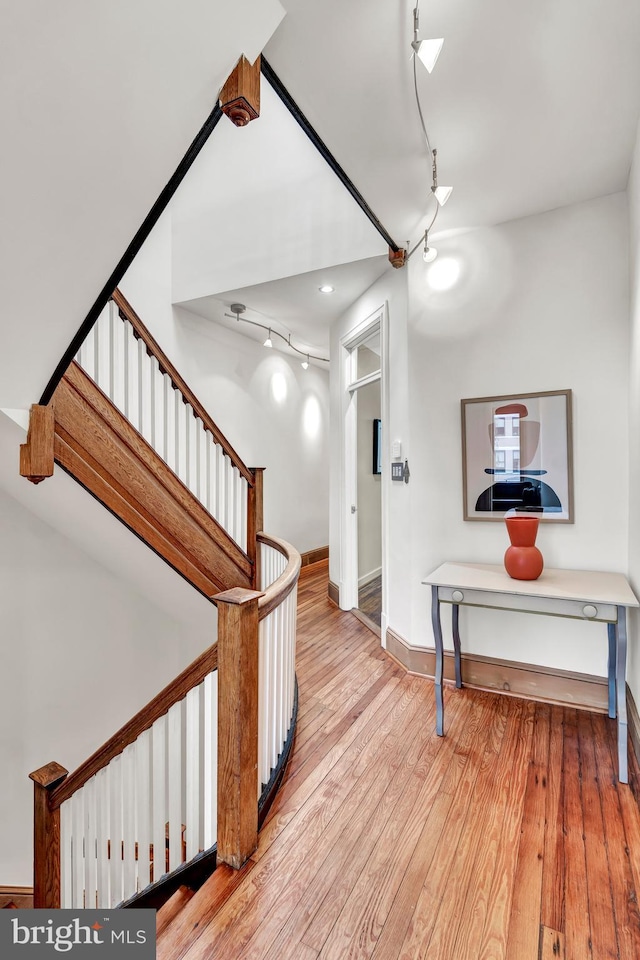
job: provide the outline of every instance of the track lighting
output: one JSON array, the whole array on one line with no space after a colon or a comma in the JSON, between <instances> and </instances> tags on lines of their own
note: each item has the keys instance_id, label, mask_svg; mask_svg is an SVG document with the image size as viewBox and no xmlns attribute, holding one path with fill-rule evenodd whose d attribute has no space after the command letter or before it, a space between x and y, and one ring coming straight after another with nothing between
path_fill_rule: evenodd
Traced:
<instances>
[{"instance_id":1,"label":"track lighting","mask_svg":"<svg viewBox=\"0 0 640 960\"><path fill-rule=\"evenodd\" d=\"M443 38L422 40L419 39L419 12L417 4L413 12L414 20L414 38L411 44L414 54L423 64L429 73L432 72L441 50L444 42Z\"/></svg>"},{"instance_id":2,"label":"track lighting","mask_svg":"<svg viewBox=\"0 0 640 960\"><path fill-rule=\"evenodd\" d=\"M431 164L432 181L431 186L431 195L435 198L436 202L432 217L424 232L423 260L427 263L431 263L437 258L437 250L429 246L428 235L434 225L440 209L448 200L452 192L453 187L438 185L437 156L437 150L431 146L423 112L420 97L416 64L416 60L420 58L430 73L434 66L443 44L443 39L421 41L419 37L419 0L417 0L413 13L414 21L414 35L411 45L413 52L413 82L417 111L424 138ZM421 238L411 250L408 243L406 258L408 260L422 243Z\"/></svg>"},{"instance_id":3,"label":"track lighting","mask_svg":"<svg viewBox=\"0 0 640 960\"><path fill-rule=\"evenodd\" d=\"M423 259L425 263L430 263L434 261L438 255L437 250L433 247L429 247L428 240L428 229L425 232L424 238Z\"/></svg>"},{"instance_id":4,"label":"track lighting","mask_svg":"<svg viewBox=\"0 0 640 960\"><path fill-rule=\"evenodd\" d=\"M267 331L267 337L263 345L268 348L273 348L273 342L272 337L276 337L283 341L288 348L305 359L300 363L305 370L308 369L310 358L320 362L329 363L327 358L310 354L305 350L300 349L291 342L291 333L286 336L276 330L257 321L251 320L244 316L246 309L245 305L240 303L232 303L228 306L232 313L225 313L224 315L230 318L256 328Z\"/></svg>"},{"instance_id":5,"label":"track lighting","mask_svg":"<svg viewBox=\"0 0 640 960\"><path fill-rule=\"evenodd\" d=\"M446 203L452 193L453 187L449 186L439 186L437 178L437 150L434 148L432 152L432 185L431 189L439 205L442 206Z\"/></svg>"}]
</instances>

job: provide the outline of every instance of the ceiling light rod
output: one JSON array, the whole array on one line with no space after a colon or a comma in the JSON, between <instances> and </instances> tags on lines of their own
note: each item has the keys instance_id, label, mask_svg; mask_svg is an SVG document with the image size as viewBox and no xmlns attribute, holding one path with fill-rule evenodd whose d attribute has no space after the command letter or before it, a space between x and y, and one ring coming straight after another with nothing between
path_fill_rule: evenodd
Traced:
<instances>
[{"instance_id":1,"label":"ceiling light rod","mask_svg":"<svg viewBox=\"0 0 640 960\"><path fill-rule=\"evenodd\" d=\"M417 74L414 56L413 69L415 98L421 126L429 154L431 159L432 169L432 185L431 190L437 201L440 206L444 205L448 199L452 191L453 187L438 186L437 177L437 150L432 148L425 123L420 100L417 81Z\"/></svg>"},{"instance_id":2,"label":"ceiling light rod","mask_svg":"<svg viewBox=\"0 0 640 960\"><path fill-rule=\"evenodd\" d=\"M451 193L453 188L449 186L438 186L437 171L437 150L434 148L432 152L432 191L439 205L442 206L446 203Z\"/></svg>"},{"instance_id":3,"label":"ceiling light rod","mask_svg":"<svg viewBox=\"0 0 640 960\"><path fill-rule=\"evenodd\" d=\"M437 251L434 247L430 247L428 240L429 234L437 218L439 210L439 205L437 204L432 218L423 235L409 251L409 242L407 242L407 251L406 260L408 261L424 241L423 258L426 263L430 263L437 258Z\"/></svg>"},{"instance_id":4,"label":"ceiling light rod","mask_svg":"<svg viewBox=\"0 0 640 960\"><path fill-rule=\"evenodd\" d=\"M230 308L235 319L266 331L268 335L264 345L273 346L272 341L273 336L277 336L287 344L291 349L301 356L305 357L307 361L311 359L323 362L330 363L329 359L311 354L305 350L301 350L291 343L291 334L287 337L283 335L274 329L256 321L250 320L240 315L245 311L246 307L242 304L236 303L231 303Z\"/></svg>"}]
</instances>

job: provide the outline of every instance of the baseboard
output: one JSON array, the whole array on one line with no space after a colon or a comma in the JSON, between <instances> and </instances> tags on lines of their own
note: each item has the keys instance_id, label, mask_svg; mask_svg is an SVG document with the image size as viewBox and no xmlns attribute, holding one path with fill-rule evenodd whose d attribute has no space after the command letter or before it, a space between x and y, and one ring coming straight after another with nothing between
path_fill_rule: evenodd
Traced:
<instances>
[{"instance_id":1,"label":"baseboard","mask_svg":"<svg viewBox=\"0 0 640 960\"><path fill-rule=\"evenodd\" d=\"M6 886L0 885L0 909L12 907L21 909L28 908L33 908L33 888L12 885Z\"/></svg>"},{"instance_id":2,"label":"baseboard","mask_svg":"<svg viewBox=\"0 0 640 960\"><path fill-rule=\"evenodd\" d=\"M640 764L640 715L632 693L627 684L626 689L628 730L634 752L639 764Z\"/></svg>"},{"instance_id":3,"label":"baseboard","mask_svg":"<svg viewBox=\"0 0 640 960\"><path fill-rule=\"evenodd\" d=\"M339 607L340 603L340 593L338 585L329 580L328 585L328 594L329 600Z\"/></svg>"},{"instance_id":4,"label":"baseboard","mask_svg":"<svg viewBox=\"0 0 640 960\"><path fill-rule=\"evenodd\" d=\"M524 698L553 703L606 713L608 709L608 687L606 678L472 654L462 652L462 677L464 685L473 688L509 694ZM435 649L412 646L389 627L386 632L386 649L408 672L432 678L435 672ZM455 682L454 653L445 650L444 663L444 680ZM640 734L640 717L639 721L636 730Z\"/></svg>"},{"instance_id":5,"label":"baseboard","mask_svg":"<svg viewBox=\"0 0 640 960\"><path fill-rule=\"evenodd\" d=\"M301 563L303 567L315 563L319 561L328 559L329 555L329 545L320 547L301 554Z\"/></svg>"},{"instance_id":6,"label":"baseboard","mask_svg":"<svg viewBox=\"0 0 640 960\"><path fill-rule=\"evenodd\" d=\"M366 574L359 578L358 583L358 587L360 588L366 585L374 580L381 575L382 569L383 568L379 567L378 568Z\"/></svg>"},{"instance_id":7,"label":"baseboard","mask_svg":"<svg viewBox=\"0 0 640 960\"><path fill-rule=\"evenodd\" d=\"M299 577L300 581L325 571L328 573L328 559L317 561L312 564L308 564L305 566L301 566Z\"/></svg>"}]
</instances>

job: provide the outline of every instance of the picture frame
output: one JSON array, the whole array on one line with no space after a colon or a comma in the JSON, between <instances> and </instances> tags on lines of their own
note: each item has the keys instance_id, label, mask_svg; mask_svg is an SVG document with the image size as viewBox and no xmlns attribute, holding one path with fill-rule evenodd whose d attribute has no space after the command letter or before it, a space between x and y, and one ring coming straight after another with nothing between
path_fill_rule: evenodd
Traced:
<instances>
[{"instance_id":1,"label":"picture frame","mask_svg":"<svg viewBox=\"0 0 640 960\"><path fill-rule=\"evenodd\" d=\"M544 522L573 523L572 398L571 389L467 399L461 400L463 485L463 511L465 520L501 521L507 513L531 513Z\"/></svg>"},{"instance_id":2,"label":"picture frame","mask_svg":"<svg viewBox=\"0 0 640 960\"><path fill-rule=\"evenodd\" d=\"M382 471L382 453L381 430L381 419L375 418L373 421L373 452L372 471L374 475L381 475Z\"/></svg>"}]
</instances>

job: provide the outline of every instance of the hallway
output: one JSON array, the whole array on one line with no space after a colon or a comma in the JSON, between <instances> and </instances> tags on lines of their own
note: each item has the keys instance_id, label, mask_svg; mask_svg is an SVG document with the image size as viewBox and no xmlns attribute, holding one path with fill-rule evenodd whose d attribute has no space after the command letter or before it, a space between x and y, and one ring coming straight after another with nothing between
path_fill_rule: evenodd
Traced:
<instances>
[{"instance_id":1,"label":"hallway","mask_svg":"<svg viewBox=\"0 0 640 960\"><path fill-rule=\"evenodd\" d=\"M305 569L299 588L298 672L300 703L297 735L286 779L260 835L258 850L237 876L217 870L158 941L158 960L256 960L351 960L356 957L377 960L529 960L618 958L632 960L640 955L640 816L630 787L618 784L615 773L615 723L604 716L472 690L446 689L446 737L435 737L432 682L409 676L381 650L374 635L350 614L338 610L326 600L327 570L325 562ZM630 780L637 793L638 768L630 756ZM226 877L233 890L223 904L219 893Z\"/></svg>"}]
</instances>

